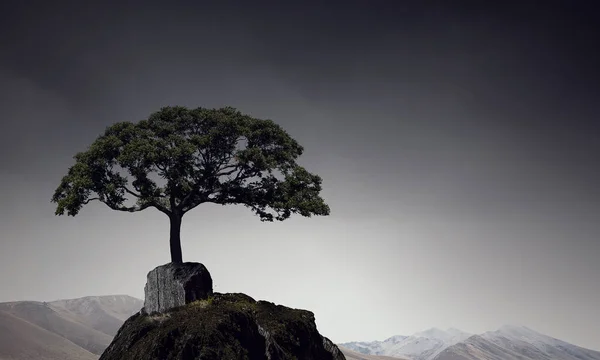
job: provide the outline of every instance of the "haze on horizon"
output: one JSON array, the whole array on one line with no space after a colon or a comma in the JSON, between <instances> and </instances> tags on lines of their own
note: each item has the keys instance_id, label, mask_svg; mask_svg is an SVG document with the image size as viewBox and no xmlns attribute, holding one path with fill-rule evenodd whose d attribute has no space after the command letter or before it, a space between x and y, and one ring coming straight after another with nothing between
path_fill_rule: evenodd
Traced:
<instances>
[{"instance_id":1,"label":"haze on horizon","mask_svg":"<svg viewBox=\"0 0 600 360\"><path fill-rule=\"evenodd\" d=\"M63 6L37 1L0 5L0 39L5 48L0 54L0 232L0 300L50 300L109 294L128 294L142 299L146 272L169 261L167 217L153 209L130 215L112 211L102 204L90 204L75 218L55 217L50 197L78 151L84 150L108 125L118 121L137 121L166 105L216 107L231 106L257 117L274 119L306 148L300 164L323 177L323 195L333 211L329 217L293 218L281 223L262 223L244 207L200 206L184 218L182 232L183 260L203 262L211 272L217 292L243 292L255 298L314 311L320 332L335 342L382 340L394 334L410 334L433 327L478 333L507 324L520 324L583 347L600 350L600 190L598 109L600 102L598 16L591 2L553 1L541 7L530 0L517 5L472 3L458 6L442 1L303 2L301 6L270 1L173 2L170 6L152 1L114 5L105 3L65 1Z\"/></svg>"}]
</instances>

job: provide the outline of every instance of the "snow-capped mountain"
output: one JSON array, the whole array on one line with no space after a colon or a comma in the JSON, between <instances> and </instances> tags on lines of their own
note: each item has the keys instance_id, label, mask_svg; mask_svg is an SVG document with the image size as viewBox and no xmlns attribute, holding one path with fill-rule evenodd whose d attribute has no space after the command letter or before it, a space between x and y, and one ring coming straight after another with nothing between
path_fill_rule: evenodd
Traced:
<instances>
[{"instance_id":1,"label":"snow-capped mountain","mask_svg":"<svg viewBox=\"0 0 600 360\"><path fill-rule=\"evenodd\" d=\"M380 353L382 348L381 344L384 343L381 341L373 341L369 342L350 342L342 344L337 345L342 346L347 349L359 353L367 355L376 355Z\"/></svg>"},{"instance_id":2,"label":"snow-capped mountain","mask_svg":"<svg viewBox=\"0 0 600 360\"><path fill-rule=\"evenodd\" d=\"M383 341L361 342L350 342L341 345L346 348L359 353L369 355L385 355L386 350L393 347L408 337L406 336L396 335L398 336L393 336Z\"/></svg>"},{"instance_id":3,"label":"snow-capped mountain","mask_svg":"<svg viewBox=\"0 0 600 360\"><path fill-rule=\"evenodd\" d=\"M524 326L514 326L508 325L492 332L487 332L481 335L482 338L492 343L501 347L510 349L520 354L529 356L528 359L555 359L600 360L600 352L582 348L537 332Z\"/></svg>"},{"instance_id":4,"label":"snow-capped mountain","mask_svg":"<svg viewBox=\"0 0 600 360\"><path fill-rule=\"evenodd\" d=\"M425 331L416 333L411 336L393 336L383 341L367 342L353 342L340 345L350 350L365 354L392 356L402 356L417 360L431 360L438 354L446 348L468 338L471 335L456 329L449 329L445 331L437 328L433 328Z\"/></svg>"},{"instance_id":5,"label":"snow-capped mountain","mask_svg":"<svg viewBox=\"0 0 600 360\"><path fill-rule=\"evenodd\" d=\"M434 328L408 336L396 336L380 342L356 342L340 344L341 347L365 354L405 357L414 360L600 360L600 352L582 348L542 334L523 326L516 326L506 325L495 331L486 332L479 335L471 335L456 329L449 329L445 331Z\"/></svg>"}]
</instances>

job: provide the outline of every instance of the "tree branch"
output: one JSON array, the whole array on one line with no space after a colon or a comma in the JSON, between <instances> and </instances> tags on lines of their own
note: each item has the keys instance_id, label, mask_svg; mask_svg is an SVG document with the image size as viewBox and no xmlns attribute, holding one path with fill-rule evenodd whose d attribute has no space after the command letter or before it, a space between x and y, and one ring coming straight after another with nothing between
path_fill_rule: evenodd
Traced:
<instances>
[{"instance_id":1,"label":"tree branch","mask_svg":"<svg viewBox=\"0 0 600 360\"><path fill-rule=\"evenodd\" d=\"M242 181L257 175L258 174L260 174L260 171L255 170L252 172L248 172L244 170L247 170L251 168L245 167L247 168L242 168L233 180L231 180L231 182L235 182Z\"/></svg>"},{"instance_id":2,"label":"tree branch","mask_svg":"<svg viewBox=\"0 0 600 360\"><path fill-rule=\"evenodd\" d=\"M192 197L197 195L198 193L199 186L196 185L182 200L180 204L180 206L182 207L182 211L186 206L188 202ZM188 211L190 210L186 210L184 211Z\"/></svg>"},{"instance_id":3,"label":"tree branch","mask_svg":"<svg viewBox=\"0 0 600 360\"><path fill-rule=\"evenodd\" d=\"M99 200L104 203L110 208L114 210L126 212L134 212L141 211L151 206L153 206L153 204L149 203L147 203L130 207L123 206L119 206L115 204L110 204L105 201Z\"/></svg>"},{"instance_id":4,"label":"tree branch","mask_svg":"<svg viewBox=\"0 0 600 360\"><path fill-rule=\"evenodd\" d=\"M124 185L120 187L128 193L138 198L139 198L143 197L141 195L136 193L125 186Z\"/></svg>"},{"instance_id":5,"label":"tree branch","mask_svg":"<svg viewBox=\"0 0 600 360\"><path fill-rule=\"evenodd\" d=\"M224 172L220 172L216 174L217 177L226 176L228 176L234 173L239 170L240 166L239 164L235 164L237 165L232 165L221 168L220 170L232 169L232 170Z\"/></svg>"},{"instance_id":6,"label":"tree branch","mask_svg":"<svg viewBox=\"0 0 600 360\"><path fill-rule=\"evenodd\" d=\"M211 199L207 196L201 201L199 201L192 205L191 207L187 208L184 205L183 208L183 212L185 213L193 209L203 203L210 202L215 202L210 200L213 200Z\"/></svg>"},{"instance_id":7,"label":"tree branch","mask_svg":"<svg viewBox=\"0 0 600 360\"><path fill-rule=\"evenodd\" d=\"M171 212L166 208L163 206L159 204L154 201L151 201L153 202L149 205L154 207L158 210L166 214L166 215L170 215Z\"/></svg>"},{"instance_id":8,"label":"tree branch","mask_svg":"<svg viewBox=\"0 0 600 360\"><path fill-rule=\"evenodd\" d=\"M216 168L217 170L217 172L221 170L223 170L232 166L236 167L240 164L237 164L226 166L224 167L225 164L229 164L233 156L233 154L231 153L227 153L221 158Z\"/></svg>"},{"instance_id":9,"label":"tree branch","mask_svg":"<svg viewBox=\"0 0 600 360\"><path fill-rule=\"evenodd\" d=\"M149 207L154 207L158 210L168 215L170 213L168 209L158 203L153 199L153 200L147 202L144 206L130 207L124 207L124 209L120 210L121 209L117 209L115 210L134 212L143 210ZM136 193L125 186L121 186L123 190L141 200L142 196L143 195ZM136 190L138 190L139 191L140 190L136 188Z\"/></svg>"}]
</instances>

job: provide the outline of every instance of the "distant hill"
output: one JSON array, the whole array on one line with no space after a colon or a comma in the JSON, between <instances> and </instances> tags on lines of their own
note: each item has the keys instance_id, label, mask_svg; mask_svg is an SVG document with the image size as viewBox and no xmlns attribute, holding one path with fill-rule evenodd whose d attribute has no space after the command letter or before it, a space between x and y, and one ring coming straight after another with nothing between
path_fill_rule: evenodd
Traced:
<instances>
[{"instance_id":1,"label":"distant hill","mask_svg":"<svg viewBox=\"0 0 600 360\"><path fill-rule=\"evenodd\" d=\"M144 301L125 295L117 296L100 296L50 302L20 301L16 302L0 303L0 360L8 359L73 360L78 359L87 360L96 359L109 344L123 322L130 316L141 309Z\"/></svg>"},{"instance_id":2,"label":"distant hill","mask_svg":"<svg viewBox=\"0 0 600 360\"><path fill-rule=\"evenodd\" d=\"M400 357L394 357L375 355L368 355L360 353L355 352L345 348L340 347L340 349L346 358L348 360L409 360L408 358Z\"/></svg>"},{"instance_id":3,"label":"distant hill","mask_svg":"<svg viewBox=\"0 0 600 360\"><path fill-rule=\"evenodd\" d=\"M409 336L394 336L384 341L364 342L351 342L338 345L344 351L349 350L368 355L399 357L403 356L412 360L600 360L600 352L582 348L568 343L539 333L526 327L514 326L504 326L497 330L477 335L471 335L455 329L444 331L435 328Z\"/></svg>"},{"instance_id":4,"label":"distant hill","mask_svg":"<svg viewBox=\"0 0 600 360\"><path fill-rule=\"evenodd\" d=\"M143 306L143 300L128 296L123 295L119 296L86 297L76 299L55 301L48 304L52 309L63 316L73 318L91 328L113 337L124 322L134 313L140 310Z\"/></svg>"},{"instance_id":5,"label":"distant hill","mask_svg":"<svg viewBox=\"0 0 600 360\"><path fill-rule=\"evenodd\" d=\"M7 312L0 311L0 359L5 360L56 360L60 359L71 360L90 360L97 359L97 356L61 336L37 326Z\"/></svg>"}]
</instances>

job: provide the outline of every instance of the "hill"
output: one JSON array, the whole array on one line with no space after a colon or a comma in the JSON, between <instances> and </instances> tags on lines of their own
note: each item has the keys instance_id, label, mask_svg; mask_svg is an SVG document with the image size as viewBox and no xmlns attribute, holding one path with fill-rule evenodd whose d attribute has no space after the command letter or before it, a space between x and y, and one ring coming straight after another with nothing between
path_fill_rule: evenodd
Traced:
<instances>
[{"instance_id":1,"label":"hill","mask_svg":"<svg viewBox=\"0 0 600 360\"><path fill-rule=\"evenodd\" d=\"M92 360L97 359L97 355L93 354L63 337L4 311L0 311L0 359L5 360L56 360L60 359L67 360Z\"/></svg>"},{"instance_id":2,"label":"hill","mask_svg":"<svg viewBox=\"0 0 600 360\"><path fill-rule=\"evenodd\" d=\"M394 357L374 355L368 355L352 351L352 350L347 349L340 346L339 348L346 358L348 360L410 360L410 359L402 357Z\"/></svg>"},{"instance_id":3,"label":"hill","mask_svg":"<svg viewBox=\"0 0 600 360\"><path fill-rule=\"evenodd\" d=\"M143 301L127 296L102 296L49 302L24 301L0 303L0 359L96 359L109 344L124 320L139 310L143 305Z\"/></svg>"}]
</instances>

